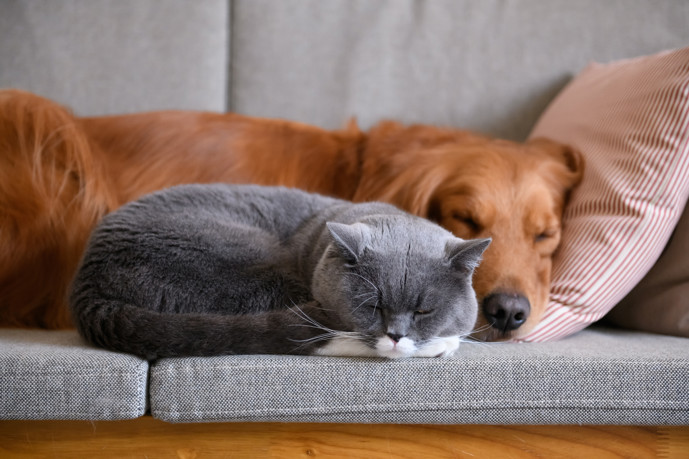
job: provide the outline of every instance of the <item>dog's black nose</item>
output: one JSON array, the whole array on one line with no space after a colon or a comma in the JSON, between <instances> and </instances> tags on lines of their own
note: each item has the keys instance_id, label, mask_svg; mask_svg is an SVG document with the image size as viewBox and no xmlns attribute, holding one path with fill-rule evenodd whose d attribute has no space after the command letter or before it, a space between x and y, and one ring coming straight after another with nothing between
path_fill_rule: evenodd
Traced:
<instances>
[{"instance_id":1,"label":"dog's black nose","mask_svg":"<svg viewBox=\"0 0 689 459\"><path fill-rule=\"evenodd\" d=\"M530 313L530 304L527 298L521 295L505 293L495 293L485 298L482 307L484 314L490 325L504 333L518 328L524 324Z\"/></svg>"}]
</instances>

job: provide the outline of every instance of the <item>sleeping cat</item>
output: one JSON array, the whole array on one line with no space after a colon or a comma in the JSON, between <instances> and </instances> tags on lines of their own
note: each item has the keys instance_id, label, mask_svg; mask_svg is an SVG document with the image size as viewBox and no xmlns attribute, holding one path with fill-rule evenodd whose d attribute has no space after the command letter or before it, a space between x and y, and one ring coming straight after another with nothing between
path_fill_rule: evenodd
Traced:
<instances>
[{"instance_id":1,"label":"sleeping cat","mask_svg":"<svg viewBox=\"0 0 689 459\"><path fill-rule=\"evenodd\" d=\"M151 194L106 216L92 235L72 287L70 301L77 328L87 341L111 350L126 352L146 358L254 353L397 357L430 357L453 354L463 337L471 332L478 311L470 277L490 239L463 241L436 225L382 203L355 204L291 189L220 184L216 185L184 185Z\"/></svg>"}]
</instances>

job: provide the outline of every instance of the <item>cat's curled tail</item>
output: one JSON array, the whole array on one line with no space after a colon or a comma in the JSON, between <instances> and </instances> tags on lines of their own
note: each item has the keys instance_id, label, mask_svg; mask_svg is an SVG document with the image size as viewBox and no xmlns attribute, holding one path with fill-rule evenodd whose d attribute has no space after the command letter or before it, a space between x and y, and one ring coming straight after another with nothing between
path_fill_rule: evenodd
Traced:
<instances>
[{"instance_id":1,"label":"cat's curled tail","mask_svg":"<svg viewBox=\"0 0 689 459\"><path fill-rule=\"evenodd\" d=\"M322 311L315 302L288 309L268 312L239 315L180 313L159 312L104 298L96 299L88 295L81 297L76 290L72 296L72 306L74 313L74 320L82 336L91 344L111 350L133 354L148 360L167 357L190 356L207 356L237 354L273 354L278 353L311 354L324 337L331 335L333 331L318 325L327 319Z\"/></svg>"}]
</instances>

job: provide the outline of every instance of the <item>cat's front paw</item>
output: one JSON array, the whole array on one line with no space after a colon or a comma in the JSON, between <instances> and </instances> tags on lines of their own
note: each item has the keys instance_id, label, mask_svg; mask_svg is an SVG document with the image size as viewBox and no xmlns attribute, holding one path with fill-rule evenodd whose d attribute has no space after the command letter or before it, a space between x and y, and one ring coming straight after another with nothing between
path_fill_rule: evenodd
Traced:
<instances>
[{"instance_id":1,"label":"cat's front paw","mask_svg":"<svg viewBox=\"0 0 689 459\"><path fill-rule=\"evenodd\" d=\"M377 355L373 349L372 349L360 340L348 337L335 337L329 341L326 345L316 350L314 355L327 356L350 357L376 357Z\"/></svg>"},{"instance_id":2,"label":"cat's front paw","mask_svg":"<svg viewBox=\"0 0 689 459\"><path fill-rule=\"evenodd\" d=\"M458 349L460 342L459 336L440 337L434 338L419 348L413 355L413 357L451 357Z\"/></svg>"}]
</instances>

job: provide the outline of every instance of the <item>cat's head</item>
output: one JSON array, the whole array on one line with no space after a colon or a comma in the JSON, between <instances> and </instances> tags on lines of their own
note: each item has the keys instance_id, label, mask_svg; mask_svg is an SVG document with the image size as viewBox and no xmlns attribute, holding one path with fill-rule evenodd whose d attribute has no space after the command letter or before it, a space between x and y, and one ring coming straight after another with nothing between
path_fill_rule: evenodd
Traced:
<instances>
[{"instance_id":1,"label":"cat's head","mask_svg":"<svg viewBox=\"0 0 689 459\"><path fill-rule=\"evenodd\" d=\"M471 332L477 318L477 302L471 282L472 275L490 241L486 239L465 241L429 222L415 217L386 215L371 217L351 225L329 222L327 227L331 241L314 274L312 285L314 297L328 313L336 315L339 322L360 335L362 341L381 357L398 358L414 355L440 337L465 336Z\"/></svg>"}]
</instances>

